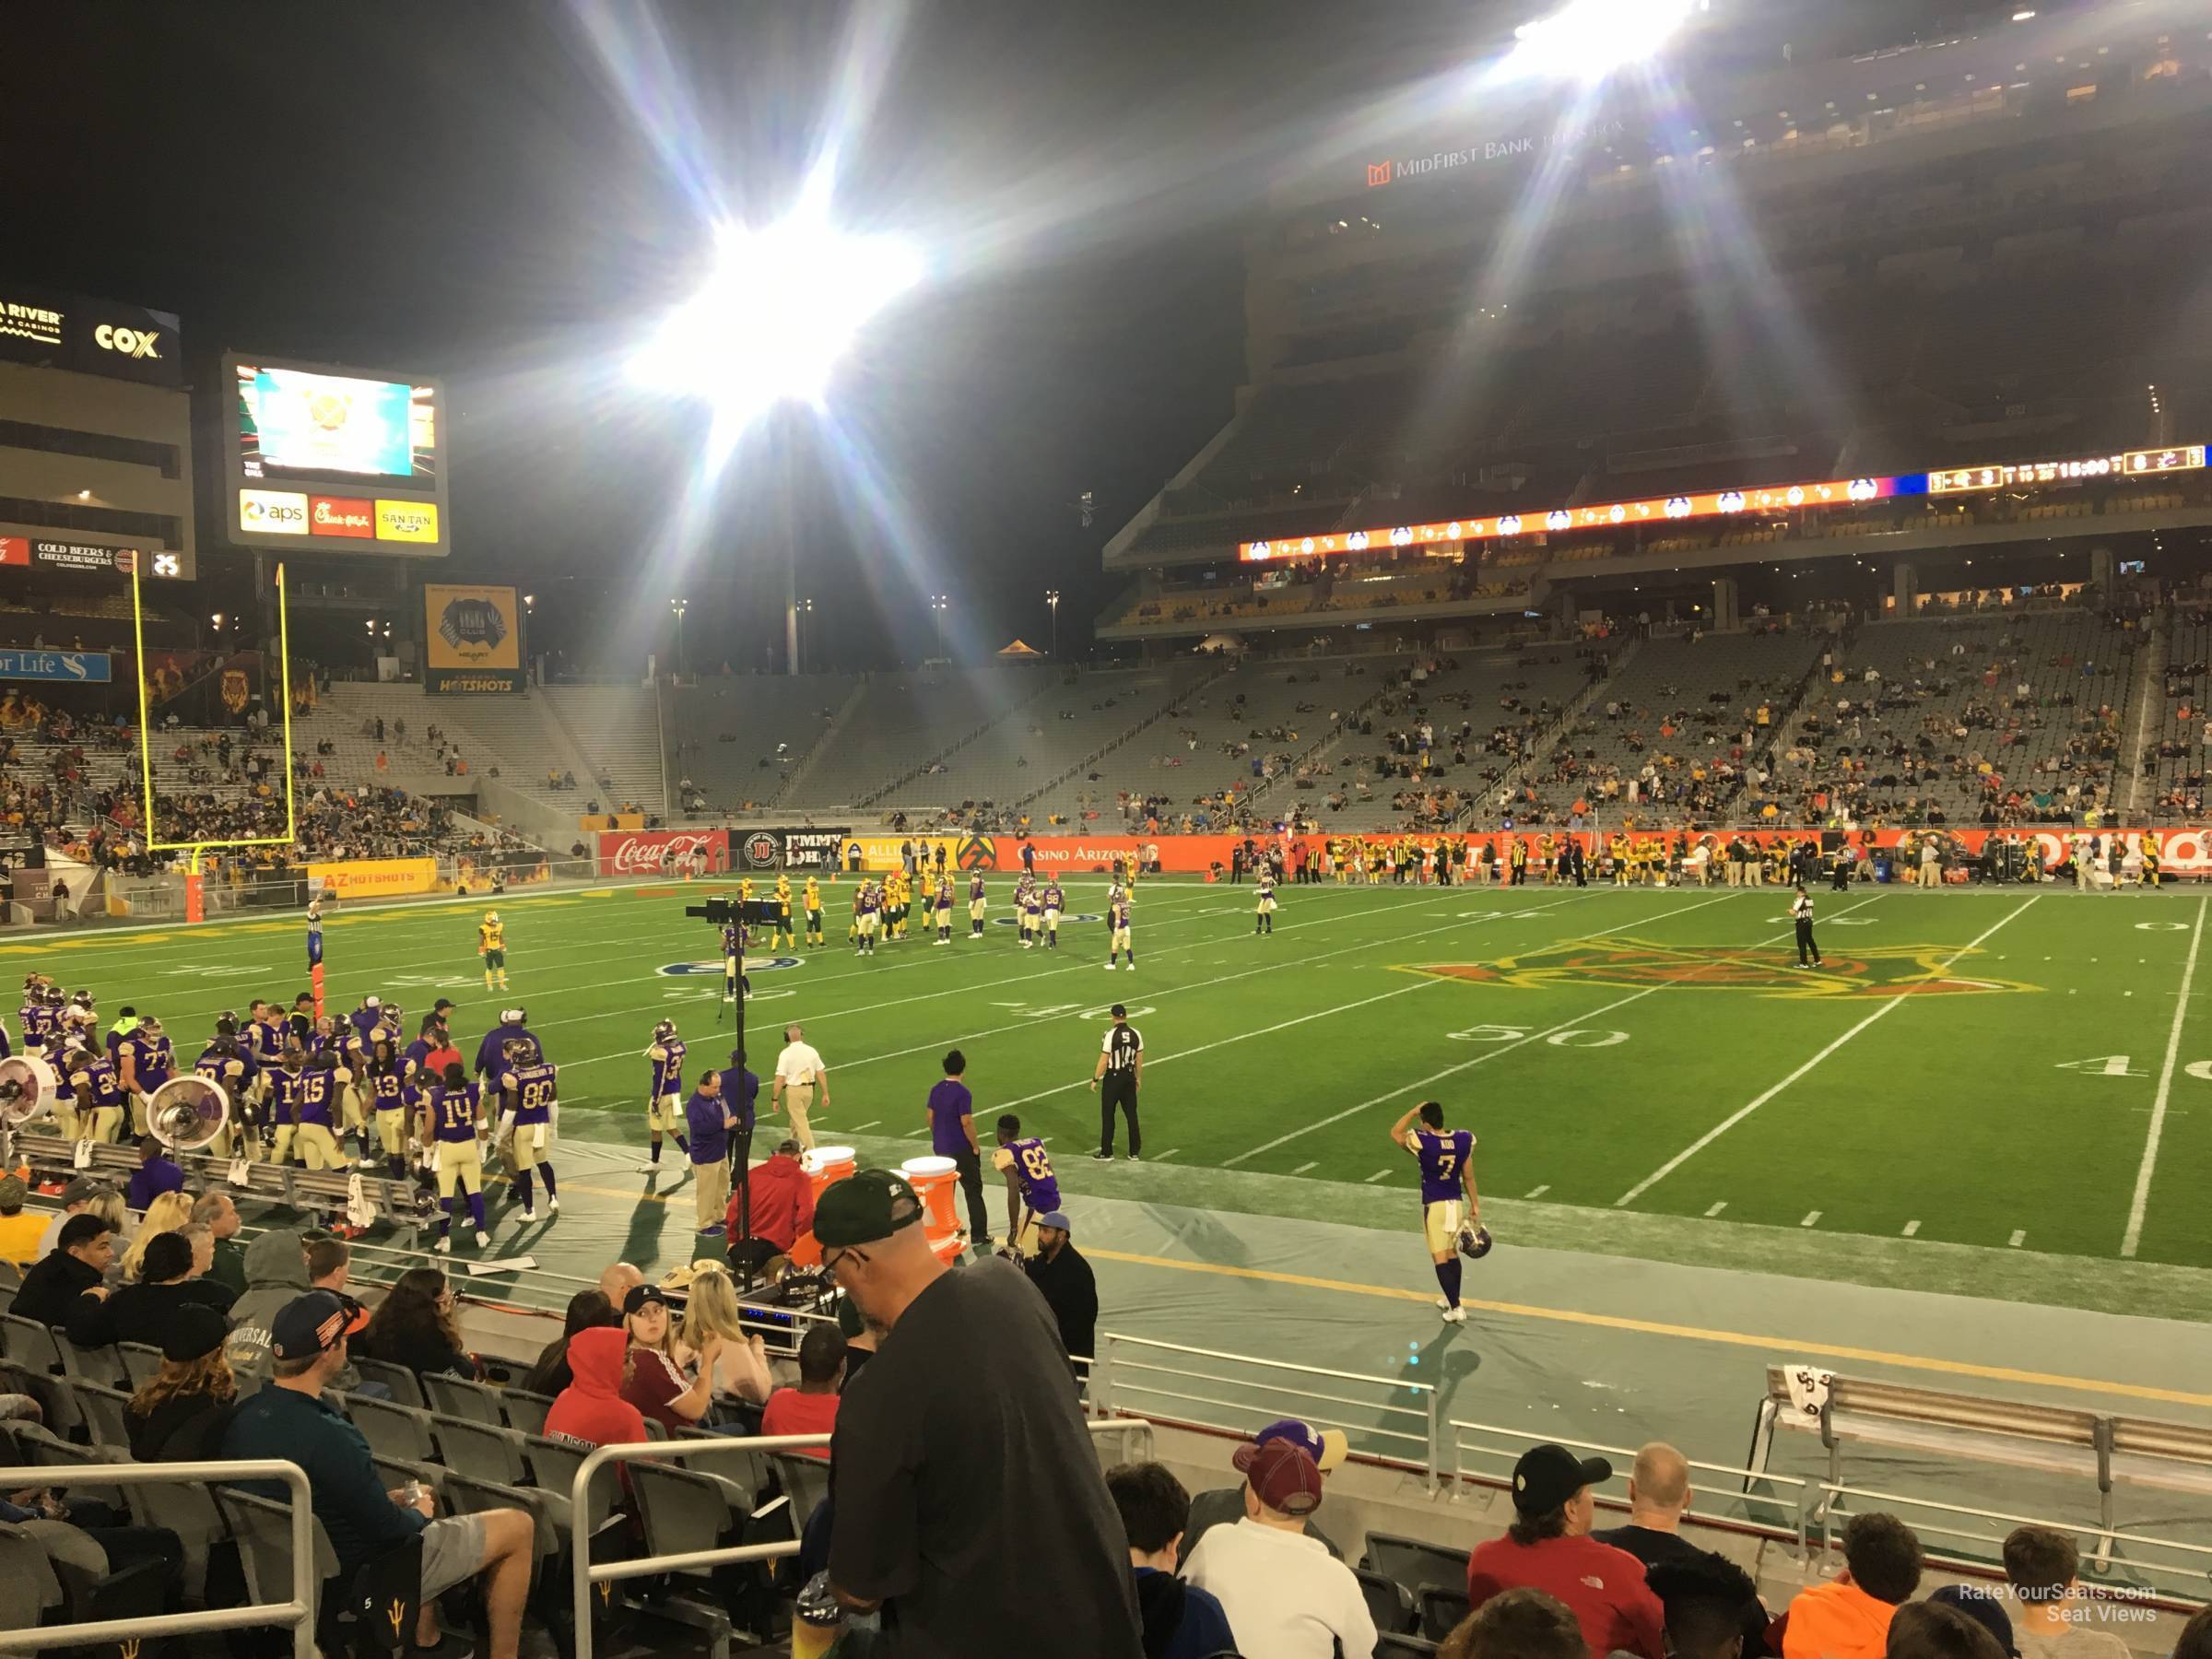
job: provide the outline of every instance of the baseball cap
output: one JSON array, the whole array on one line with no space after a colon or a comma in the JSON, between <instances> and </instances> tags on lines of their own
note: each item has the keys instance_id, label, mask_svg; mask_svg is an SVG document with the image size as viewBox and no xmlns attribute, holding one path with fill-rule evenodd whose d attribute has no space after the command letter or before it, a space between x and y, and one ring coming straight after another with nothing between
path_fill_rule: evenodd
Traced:
<instances>
[{"instance_id":1,"label":"baseball cap","mask_svg":"<svg viewBox=\"0 0 2212 1659\"><path fill-rule=\"evenodd\" d=\"M1284 1515L1299 1517L1312 1513L1320 1505L1323 1493L1321 1472L1313 1457L1302 1447L1288 1440L1277 1439L1239 1447L1232 1458L1232 1465L1244 1474L1257 1500L1267 1508Z\"/></svg>"},{"instance_id":2,"label":"baseball cap","mask_svg":"<svg viewBox=\"0 0 2212 1659\"><path fill-rule=\"evenodd\" d=\"M1111 1006L1110 1013L1111 1017L1117 1019L1125 1018L1127 1013L1125 1005L1117 1002Z\"/></svg>"},{"instance_id":3,"label":"baseball cap","mask_svg":"<svg viewBox=\"0 0 2212 1659\"><path fill-rule=\"evenodd\" d=\"M1611 1478L1613 1466L1604 1458L1580 1459L1563 1446L1547 1442L1534 1446L1518 1460L1513 1471L1512 1496L1517 1512L1535 1516L1563 1506L1583 1488Z\"/></svg>"},{"instance_id":4,"label":"baseball cap","mask_svg":"<svg viewBox=\"0 0 2212 1659\"><path fill-rule=\"evenodd\" d=\"M108 1182L97 1177L80 1175L70 1181L59 1194L64 1206L88 1203L103 1194L109 1187Z\"/></svg>"},{"instance_id":5,"label":"baseball cap","mask_svg":"<svg viewBox=\"0 0 2212 1659\"><path fill-rule=\"evenodd\" d=\"M198 1359L220 1347L226 1340L229 1326L222 1314L211 1305L200 1303L182 1303L173 1310L163 1324L161 1348L165 1359L183 1363Z\"/></svg>"},{"instance_id":6,"label":"baseball cap","mask_svg":"<svg viewBox=\"0 0 2212 1659\"><path fill-rule=\"evenodd\" d=\"M271 1349L274 1358L281 1362L312 1358L331 1349L342 1339L359 1305L353 1299L327 1290L312 1290L286 1304L271 1321Z\"/></svg>"},{"instance_id":7,"label":"baseball cap","mask_svg":"<svg viewBox=\"0 0 2212 1659\"><path fill-rule=\"evenodd\" d=\"M878 1241L922 1219L923 1208L911 1185L900 1175L884 1169L866 1169L831 1185L817 1201L815 1226L816 1240L825 1248L855 1246Z\"/></svg>"},{"instance_id":8,"label":"baseball cap","mask_svg":"<svg viewBox=\"0 0 2212 1659\"><path fill-rule=\"evenodd\" d=\"M1056 1210L1033 1217L1036 1227L1055 1229L1064 1232L1072 1232L1072 1225L1065 1212Z\"/></svg>"},{"instance_id":9,"label":"baseball cap","mask_svg":"<svg viewBox=\"0 0 2212 1659\"><path fill-rule=\"evenodd\" d=\"M778 1154L795 1157L800 1153L802 1149L799 1142L794 1138L786 1137L778 1144L775 1150Z\"/></svg>"},{"instance_id":10,"label":"baseball cap","mask_svg":"<svg viewBox=\"0 0 2212 1659\"><path fill-rule=\"evenodd\" d=\"M625 1316L635 1314L650 1302L666 1306L667 1297L658 1285L641 1284L631 1288L625 1296L622 1308Z\"/></svg>"},{"instance_id":11,"label":"baseball cap","mask_svg":"<svg viewBox=\"0 0 2212 1659\"><path fill-rule=\"evenodd\" d=\"M1324 1474L1343 1464L1348 1453L1348 1437L1340 1430L1317 1430L1312 1425L1298 1419L1282 1419L1264 1427L1254 1437L1254 1444L1264 1444L1273 1441L1287 1441L1304 1449Z\"/></svg>"}]
</instances>

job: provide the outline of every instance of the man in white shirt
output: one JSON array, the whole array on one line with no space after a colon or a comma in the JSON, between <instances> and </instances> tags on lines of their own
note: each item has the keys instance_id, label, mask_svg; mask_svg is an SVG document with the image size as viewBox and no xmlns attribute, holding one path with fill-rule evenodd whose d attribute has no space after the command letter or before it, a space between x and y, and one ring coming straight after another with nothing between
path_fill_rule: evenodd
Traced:
<instances>
[{"instance_id":1,"label":"man in white shirt","mask_svg":"<svg viewBox=\"0 0 2212 1659\"><path fill-rule=\"evenodd\" d=\"M813 1150L816 1144L808 1120L811 1110L829 1108L826 1070L818 1052L804 1041L802 1027L794 1022L784 1028L785 1045L779 1054L771 1085L771 1112L781 1105L789 1111L794 1135L805 1152Z\"/></svg>"},{"instance_id":2,"label":"man in white shirt","mask_svg":"<svg viewBox=\"0 0 2212 1659\"><path fill-rule=\"evenodd\" d=\"M1344 1659L1371 1659L1378 1634L1352 1571L1303 1532L1307 1519L1321 1504L1323 1490L1319 1466L1308 1450L1286 1439L1240 1447L1231 1462L1246 1477L1243 1520L1208 1530L1184 1559L1183 1579L1220 1600L1241 1652L1275 1659L1328 1659L1340 1644Z\"/></svg>"},{"instance_id":3,"label":"man in white shirt","mask_svg":"<svg viewBox=\"0 0 2212 1659\"><path fill-rule=\"evenodd\" d=\"M2050 1528L2023 1524L2006 1537L2002 1558L2015 1600L2009 1608L2016 1651L2026 1659L2125 1659L2129 1650L2125 1641L2111 1628L2099 1629L2097 1615L2105 1605L2081 1596L2077 1584L2079 1552L2071 1537Z\"/></svg>"}]
</instances>

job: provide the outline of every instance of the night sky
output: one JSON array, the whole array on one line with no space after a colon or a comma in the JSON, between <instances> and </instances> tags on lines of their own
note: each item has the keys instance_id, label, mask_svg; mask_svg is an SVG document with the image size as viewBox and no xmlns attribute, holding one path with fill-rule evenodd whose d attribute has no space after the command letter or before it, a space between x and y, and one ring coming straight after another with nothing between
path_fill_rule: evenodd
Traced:
<instances>
[{"instance_id":1,"label":"night sky","mask_svg":"<svg viewBox=\"0 0 2212 1659\"><path fill-rule=\"evenodd\" d=\"M1046 634L1045 588L1063 589L1062 646L1083 648L1091 615L1115 589L1097 569L1102 542L1221 425L1242 373L1241 236L1281 162L1270 135L1308 138L1335 109L1465 35L1466 6L877 6L860 15L826 5L568 6L381 2L373 6L66 6L19 10L7 25L11 90L0 103L13 273L24 279L179 312L195 381L224 347L446 377L453 399L453 574L512 574L540 593L540 644L559 643L566 617L666 621L666 597L686 594L692 661L756 665L776 627L763 571L792 543L830 657L853 665L919 655L933 635L925 595L947 592L965 653ZM659 534L696 466L699 413L643 400L616 376L622 346L699 276L712 217L773 218L830 126L843 132L839 218L918 240L934 276L861 341L833 393L836 429L791 410L757 429L734 460L688 565ZM1095 490L1100 521L1083 531L1070 502Z\"/></svg>"},{"instance_id":2,"label":"night sky","mask_svg":"<svg viewBox=\"0 0 2212 1659\"><path fill-rule=\"evenodd\" d=\"M1496 0L1150 0L1108 4L580 4L382 0L370 6L78 4L16 8L4 36L11 74L0 112L10 272L21 279L180 312L196 381L225 347L447 379L456 576L509 574L540 594L537 647L599 645L634 669L682 593L695 665L759 666L779 632L780 559L792 547L819 618L818 661L867 666L922 655L935 635L926 595L949 594L959 654L982 655L1018 633L1043 644L1046 588L1063 589L1062 648L1085 650L1090 618L1123 583L1099 572L1102 543L1229 418L1242 374L1242 241L1275 182L1355 162L1379 129L1539 8ZM712 220L776 218L827 136L840 137L839 218L915 240L933 275L860 340L832 392L833 426L791 409L755 429L687 546L665 533L700 454L700 412L641 396L618 376L627 346L701 274ZM1716 34L1766 57L1788 5L1714 0L1747 18ZM1881 30L1915 8L1902 0L1865 0L1864 24ZM1070 504L1089 488L1100 511L1087 532Z\"/></svg>"}]
</instances>

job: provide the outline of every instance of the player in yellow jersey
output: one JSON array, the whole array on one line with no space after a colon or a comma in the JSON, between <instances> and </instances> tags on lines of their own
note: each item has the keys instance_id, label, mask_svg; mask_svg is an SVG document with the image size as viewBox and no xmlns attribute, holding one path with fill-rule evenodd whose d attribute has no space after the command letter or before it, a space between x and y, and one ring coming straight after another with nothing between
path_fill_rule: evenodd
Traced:
<instances>
[{"instance_id":1,"label":"player in yellow jersey","mask_svg":"<svg viewBox=\"0 0 2212 1659\"><path fill-rule=\"evenodd\" d=\"M740 879L738 896L741 902L750 903L754 900L756 885L752 877L744 877Z\"/></svg>"},{"instance_id":2,"label":"player in yellow jersey","mask_svg":"<svg viewBox=\"0 0 2212 1659\"><path fill-rule=\"evenodd\" d=\"M808 948L818 948L822 943L822 901L818 877L810 874L806 882L802 898L802 907L806 915L806 941Z\"/></svg>"},{"instance_id":3,"label":"player in yellow jersey","mask_svg":"<svg viewBox=\"0 0 2212 1659\"><path fill-rule=\"evenodd\" d=\"M1629 886L1629 846L1626 835L1616 833L1607 839L1607 851L1612 863L1614 884L1618 888Z\"/></svg>"},{"instance_id":4,"label":"player in yellow jersey","mask_svg":"<svg viewBox=\"0 0 2212 1659\"><path fill-rule=\"evenodd\" d=\"M2141 884L2155 890L2161 887L2162 843L2156 830L2146 830L2139 834L2138 843L2141 864Z\"/></svg>"},{"instance_id":5,"label":"player in yellow jersey","mask_svg":"<svg viewBox=\"0 0 2212 1659\"><path fill-rule=\"evenodd\" d=\"M496 912L487 912L479 926L479 955L483 960L485 984L487 991L508 988L503 924Z\"/></svg>"},{"instance_id":6,"label":"player in yellow jersey","mask_svg":"<svg viewBox=\"0 0 2212 1659\"><path fill-rule=\"evenodd\" d=\"M775 924L771 933L771 947L796 948L796 936L794 917L793 893L787 875L779 874L773 897L777 911Z\"/></svg>"}]
</instances>

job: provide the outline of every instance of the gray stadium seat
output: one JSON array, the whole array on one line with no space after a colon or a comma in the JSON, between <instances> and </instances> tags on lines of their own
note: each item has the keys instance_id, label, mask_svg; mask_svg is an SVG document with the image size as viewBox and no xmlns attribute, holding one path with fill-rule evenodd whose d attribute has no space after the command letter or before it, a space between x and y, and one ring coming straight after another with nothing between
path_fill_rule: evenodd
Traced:
<instances>
[{"instance_id":1,"label":"gray stadium seat","mask_svg":"<svg viewBox=\"0 0 2212 1659\"><path fill-rule=\"evenodd\" d=\"M566 1505L587 1452L580 1448L541 1436L527 1436L525 1441L535 1485L541 1490L559 1497ZM595 1535L611 1512L618 1483L616 1470L606 1466L594 1477L589 1492L590 1512L582 1520L582 1531L587 1535Z\"/></svg>"},{"instance_id":2,"label":"gray stadium seat","mask_svg":"<svg viewBox=\"0 0 2212 1659\"><path fill-rule=\"evenodd\" d=\"M80 1345L58 1328L51 1334L65 1376L113 1387L126 1376L122 1360L112 1347Z\"/></svg>"},{"instance_id":3,"label":"gray stadium seat","mask_svg":"<svg viewBox=\"0 0 2212 1659\"><path fill-rule=\"evenodd\" d=\"M524 1454L524 1436L518 1431L469 1419L432 1413L429 1421L444 1462L455 1473L477 1479L513 1485L528 1484L529 1469Z\"/></svg>"},{"instance_id":4,"label":"gray stadium seat","mask_svg":"<svg viewBox=\"0 0 2212 1659\"><path fill-rule=\"evenodd\" d=\"M552 1396L517 1389L500 1390L499 1402L506 1426L530 1435L543 1435L547 1412L552 1404Z\"/></svg>"},{"instance_id":5,"label":"gray stadium seat","mask_svg":"<svg viewBox=\"0 0 2212 1659\"><path fill-rule=\"evenodd\" d=\"M133 1392L151 1382L158 1376L162 1363L162 1356L159 1348L148 1344L125 1341L115 1345Z\"/></svg>"},{"instance_id":6,"label":"gray stadium seat","mask_svg":"<svg viewBox=\"0 0 2212 1659\"><path fill-rule=\"evenodd\" d=\"M424 1462L433 1461L437 1455L428 1411L358 1394L347 1394L345 1400L344 1413L354 1422L377 1455Z\"/></svg>"},{"instance_id":7,"label":"gray stadium seat","mask_svg":"<svg viewBox=\"0 0 2212 1659\"><path fill-rule=\"evenodd\" d=\"M497 1427L503 1422L498 1391L483 1383L446 1374L424 1373L418 1379L427 1405L433 1412Z\"/></svg>"},{"instance_id":8,"label":"gray stadium seat","mask_svg":"<svg viewBox=\"0 0 2212 1659\"><path fill-rule=\"evenodd\" d=\"M217 1503L214 1489L205 1483L181 1482L151 1482L133 1488L139 1516L147 1525L167 1528L178 1536L184 1549L184 1592L188 1602L204 1603L210 1558L217 1547L229 1542L230 1529Z\"/></svg>"},{"instance_id":9,"label":"gray stadium seat","mask_svg":"<svg viewBox=\"0 0 2212 1659\"><path fill-rule=\"evenodd\" d=\"M355 1358L353 1362L364 1381L378 1382L390 1389L393 1403L419 1409L428 1407L417 1373L405 1367L370 1359Z\"/></svg>"},{"instance_id":10,"label":"gray stadium seat","mask_svg":"<svg viewBox=\"0 0 2212 1659\"><path fill-rule=\"evenodd\" d=\"M292 1589L290 1500L277 1501L225 1486L216 1488L215 1499L240 1549L241 1565L252 1601L264 1605L284 1602ZM305 1592L319 1615L324 1587L338 1571L335 1552L319 1519L312 1523L315 1565Z\"/></svg>"},{"instance_id":11,"label":"gray stadium seat","mask_svg":"<svg viewBox=\"0 0 2212 1659\"><path fill-rule=\"evenodd\" d=\"M1370 1533L1362 1566L1387 1578L1414 1594L1428 1587L1464 1590L1467 1581L1468 1552L1391 1535Z\"/></svg>"},{"instance_id":12,"label":"gray stadium seat","mask_svg":"<svg viewBox=\"0 0 2212 1659\"><path fill-rule=\"evenodd\" d=\"M1354 1569L1370 1615L1379 1631L1393 1632L1409 1632L1414 1628L1417 1618L1412 1595L1405 1588L1390 1578L1368 1569Z\"/></svg>"},{"instance_id":13,"label":"gray stadium seat","mask_svg":"<svg viewBox=\"0 0 2212 1659\"><path fill-rule=\"evenodd\" d=\"M801 1532L816 1508L828 1497L830 1488L830 1465L822 1459L771 1453L768 1454L770 1463L793 1504L795 1521Z\"/></svg>"},{"instance_id":14,"label":"gray stadium seat","mask_svg":"<svg viewBox=\"0 0 2212 1659\"><path fill-rule=\"evenodd\" d=\"M131 1396L122 1391L80 1378L73 1381L71 1385L94 1443L112 1450L123 1458L130 1458L127 1412Z\"/></svg>"},{"instance_id":15,"label":"gray stadium seat","mask_svg":"<svg viewBox=\"0 0 2212 1659\"><path fill-rule=\"evenodd\" d=\"M1464 1589L1449 1589L1439 1586L1427 1586L1418 1591L1417 1598L1419 1606L1421 1634L1432 1641L1441 1641L1466 1618L1470 1609L1469 1599Z\"/></svg>"},{"instance_id":16,"label":"gray stadium seat","mask_svg":"<svg viewBox=\"0 0 2212 1659\"><path fill-rule=\"evenodd\" d=\"M631 1481L650 1554L690 1553L716 1547L748 1518L748 1510L733 1500L735 1490L712 1476L673 1465L641 1462L630 1465ZM712 1570L699 1570L701 1577Z\"/></svg>"}]
</instances>

